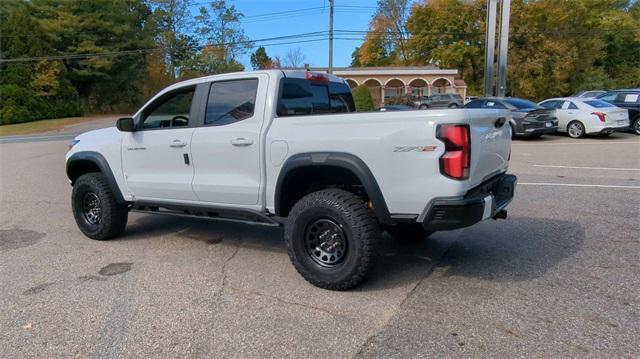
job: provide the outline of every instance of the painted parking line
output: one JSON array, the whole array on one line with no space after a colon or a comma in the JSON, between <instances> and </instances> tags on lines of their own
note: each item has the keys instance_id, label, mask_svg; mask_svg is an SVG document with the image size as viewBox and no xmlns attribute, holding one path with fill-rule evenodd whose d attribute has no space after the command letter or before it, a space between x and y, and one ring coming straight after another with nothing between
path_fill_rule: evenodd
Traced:
<instances>
[{"instance_id":1,"label":"painted parking line","mask_svg":"<svg viewBox=\"0 0 640 359\"><path fill-rule=\"evenodd\" d=\"M551 165L547 165L535 164L534 167L553 168L574 169L596 170L600 170L621 171L640 171L640 168L620 168L598 167L593 167L573 166Z\"/></svg>"},{"instance_id":2,"label":"painted parking line","mask_svg":"<svg viewBox=\"0 0 640 359\"><path fill-rule=\"evenodd\" d=\"M640 141L631 141L609 142L610 141L604 142L597 142L594 141L590 142L555 142L533 143L512 143L512 146L538 146L544 145L542 146L555 145L622 145L631 144L640 145Z\"/></svg>"},{"instance_id":3,"label":"painted parking line","mask_svg":"<svg viewBox=\"0 0 640 359\"><path fill-rule=\"evenodd\" d=\"M633 189L640 189L640 186L635 186L613 185L587 184L582 184L562 183L530 182L518 182L518 185L533 186L553 186L576 187L585 187L608 188L612 188Z\"/></svg>"}]
</instances>

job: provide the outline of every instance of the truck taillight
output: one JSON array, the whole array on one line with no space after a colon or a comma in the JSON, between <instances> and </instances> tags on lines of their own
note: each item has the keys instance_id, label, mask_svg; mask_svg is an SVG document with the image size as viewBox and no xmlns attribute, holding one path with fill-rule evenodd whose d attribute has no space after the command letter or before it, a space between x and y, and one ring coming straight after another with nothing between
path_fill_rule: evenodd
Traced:
<instances>
[{"instance_id":1,"label":"truck taillight","mask_svg":"<svg viewBox=\"0 0 640 359\"><path fill-rule=\"evenodd\" d=\"M602 112L593 112L592 114L597 116L601 122L606 122L606 114Z\"/></svg>"},{"instance_id":2,"label":"truck taillight","mask_svg":"<svg viewBox=\"0 0 640 359\"><path fill-rule=\"evenodd\" d=\"M437 138L444 142L445 146L445 152L440 158L440 172L446 176L459 180L463 180L469 178L470 158L470 134L468 125L440 125L437 129Z\"/></svg>"}]
</instances>

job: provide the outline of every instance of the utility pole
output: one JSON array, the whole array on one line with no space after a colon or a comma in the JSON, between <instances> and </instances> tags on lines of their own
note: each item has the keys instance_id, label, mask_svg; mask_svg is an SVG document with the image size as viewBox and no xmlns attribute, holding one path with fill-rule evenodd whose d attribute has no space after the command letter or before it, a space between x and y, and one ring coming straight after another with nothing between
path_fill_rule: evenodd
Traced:
<instances>
[{"instance_id":1,"label":"utility pole","mask_svg":"<svg viewBox=\"0 0 640 359\"><path fill-rule=\"evenodd\" d=\"M496 95L499 97L504 97L506 93L507 57L508 49L509 25L510 19L510 0L502 0L501 5L500 28L498 51L498 72L496 90Z\"/></svg>"},{"instance_id":2,"label":"utility pole","mask_svg":"<svg viewBox=\"0 0 640 359\"><path fill-rule=\"evenodd\" d=\"M493 71L494 61L495 39L496 20L497 0L488 0L487 5L486 28L485 51L485 60L484 83L484 96L493 96Z\"/></svg>"},{"instance_id":3,"label":"utility pole","mask_svg":"<svg viewBox=\"0 0 640 359\"><path fill-rule=\"evenodd\" d=\"M333 29L334 5L334 0L329 0L330 6L329 32L329 58L328 73L333 73L333 36L334 38Z\"/></svg>"}]
</instances>

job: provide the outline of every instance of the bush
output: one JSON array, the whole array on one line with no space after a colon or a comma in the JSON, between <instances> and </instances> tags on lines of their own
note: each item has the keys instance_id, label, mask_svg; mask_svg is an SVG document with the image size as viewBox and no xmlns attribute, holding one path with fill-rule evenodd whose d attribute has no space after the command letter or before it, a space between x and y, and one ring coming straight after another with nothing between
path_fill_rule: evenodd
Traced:
<instances>
[{"instance_id":1,"label":"bush","mask_svg":"<svg viewBox=\"0 0 640 359\"><path fill-rule=\"evenodd\" d=\"M364 85L360 85L352 92L355 104L356 110L358 112L365 112L374 110L374 105L373 100L368 88Z\"/></svg>"},{"instance_id":2,"label":"bush","mask_svg":"<svg viewBox=\"0 0 640 359\"><path fill-rule=\"evenodd\" d=\"M414 99L409 95L399 95L401 96L396 96L389 99L385 101L385 104L392 105L400 105L415 106L414 101Z\"/></svg>"},{"instance_id":3,"label":"bush","mask_svg":"<svg viewBox=\"0 0 640 359\"><path fill-rule=\"evenodd\" d=\"M77 94L72 86L62 88L59 95L50 97L44 96L38 96L32 89L23 87L13 84L0 85L0 125L26 122L43 119L77 116L81 114L78 104Z\"/></svg>"}]
</instances>

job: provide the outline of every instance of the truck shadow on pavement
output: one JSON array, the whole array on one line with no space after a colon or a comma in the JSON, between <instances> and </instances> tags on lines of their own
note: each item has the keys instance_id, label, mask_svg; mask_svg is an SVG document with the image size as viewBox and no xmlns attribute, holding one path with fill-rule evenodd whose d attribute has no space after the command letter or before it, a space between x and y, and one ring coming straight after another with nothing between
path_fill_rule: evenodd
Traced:
<instances>
[{"instance_id":1,"label":"truck shadow on pavement","mask_svg":"<svg viewBox=\"0 0 640 359\"><path fill-rule=\"evenodd\" d=\"M526 281L543 276L547 271L579 251L583 245L585 234L581 225L573 222L539 218L511 217L506 221L488 221L465 230L457 240L451 244L439 262L438 267L445 268L443 276L458 276L471 277L500 282L511 282Z\"/></svg>"},{"instance_id":2,"label":"truck shadow on pavement","mask_svg":"<svg viewBox=\"0 0 640 359\"><path fill-rule=\"evenodd\" d=\"M149 247L159 245L159 239L177 241L190 240L196 243L204 243L212 245L227 245L238 246L242 249L250 249L280 254L283 261L289 261L282 228L251 225L236 223L193 218L180 218L158 215L136 215L131 217L124 235L114 241L149 240ZM358 287L354 291L367 291L388 289L414 283L428 273L435 263L436 258L443 250L439 242L428 240L416 242L399 242L384 233L381 238L374 246L377 256L375 266L369 278L363 285ZM290 271L296 272L292 265ZM274 276L280 275L273 272Z\"/></svg>"}]
</instances>

